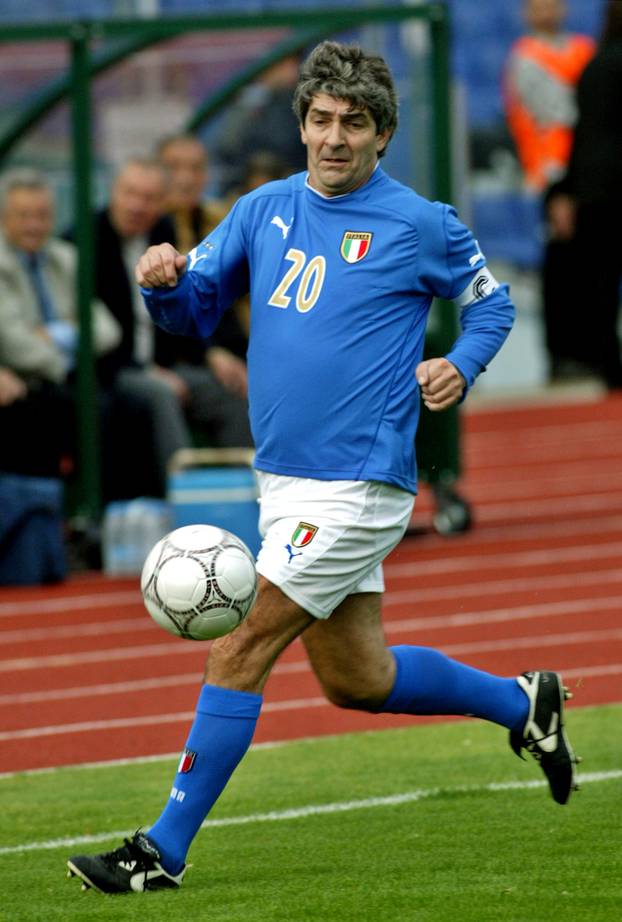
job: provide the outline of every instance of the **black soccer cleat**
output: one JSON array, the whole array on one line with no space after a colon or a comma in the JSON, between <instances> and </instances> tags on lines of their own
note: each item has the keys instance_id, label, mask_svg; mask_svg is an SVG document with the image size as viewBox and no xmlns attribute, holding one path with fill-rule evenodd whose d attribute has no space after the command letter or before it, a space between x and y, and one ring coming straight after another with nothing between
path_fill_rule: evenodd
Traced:
<instances>
[{"instance_id":1,"label":"black soccer cleat","mask_svg":"<svg viewBox=\"0 0 622 922\"><path fill-rule=\"evenodd\" d=\"M572 696L562 684L561 677L558 673L549 671L524 672L516 681L529 698L529 713L522 732L511 731L509 739L512 750L523 759L521 749L526 748L540 765L548 781L553 798L557 803L566 804L573 790L578 790L575 775L575 766L580 760L574 754L564 729L564 701Z\"/></svg>"},{"instance_id":2,"label":"black soccer cleat","mask_svg":"<svg viewBox=\"0 0 622 922\"><path fill-rule=\"evenodd\" d=\"M139 831L130 839L124 839L124 845L113 851L94 856L84 855L72 856L67 863L69 877L78 876L83 881L82 890L92 888L104 894L134 892L170 888L174 889L180 886L186 869L185 865L177 875L168 874L160 864L160 855L156 847Z\"/></svg>"}]
</instances>

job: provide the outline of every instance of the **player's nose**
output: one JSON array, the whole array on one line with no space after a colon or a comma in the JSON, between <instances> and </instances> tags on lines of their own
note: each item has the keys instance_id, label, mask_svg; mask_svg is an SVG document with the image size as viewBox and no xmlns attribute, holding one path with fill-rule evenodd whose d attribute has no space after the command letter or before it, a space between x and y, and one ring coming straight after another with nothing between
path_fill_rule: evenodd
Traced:
<instances>
[{"instance_id":1,"label":"player's nose","mask_svg":"<svg viewBox=\"0 0 622 922\"><path fill-rule=\"evenodd\" d=\"M341 123L336 120L331 123L328 132L325 138L325 143L332 148L339 148L343 143L343 131Z\"/></svg>"}]
</instances>

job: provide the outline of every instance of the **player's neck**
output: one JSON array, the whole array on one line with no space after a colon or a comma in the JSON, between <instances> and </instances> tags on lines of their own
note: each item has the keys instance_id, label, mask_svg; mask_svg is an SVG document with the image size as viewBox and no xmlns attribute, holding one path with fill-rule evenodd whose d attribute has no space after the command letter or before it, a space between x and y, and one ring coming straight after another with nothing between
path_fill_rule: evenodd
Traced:
<instances>
[{"instance_id":1,"label":"player's neck","mask_svg":"<svg viewBox=\"0 0 622 922\"><path fill-rule=\"evenodd\" d=\"M316 188L311 181L311 175L308 171L305 183L310 190L323 199L332 200L340 199L352 194L353 193L364 186L373 176L380 165L379 160L377 160L371 173L363 180L359 184L345 192L333 194L328 194Z\"/></svg>"}]
</instances>

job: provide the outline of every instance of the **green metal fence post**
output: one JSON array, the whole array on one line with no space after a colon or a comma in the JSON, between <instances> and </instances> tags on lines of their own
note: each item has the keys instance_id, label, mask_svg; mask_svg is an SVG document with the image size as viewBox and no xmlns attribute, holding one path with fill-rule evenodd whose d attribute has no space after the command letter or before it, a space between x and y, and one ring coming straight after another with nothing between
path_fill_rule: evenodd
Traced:
<instances>
[{"instance_id":1,"label":"green metal fence post","mask_svg":"<svg viewBox=\"0 0 622 922\"><path fill-rule=\"evenodd\" d=\"M72 30L70 41L71 47L72 148L73 152L74 183L75 238L78 248L77 296L80 335L77 368L77 385L76 390L79 438L77 507L80 514L94 520L99 516L101 504L98 413L91 322L91 305L93 294L94 253L91 190L91 159L90 31L86 25L77 24Z\"/></svg>"},{"instance_id":2,"label":"green metal fence post","mask_svg":"<svg viewBox=\"0 0 622 922\"><path fill-rule=\"evenodd\" d=\"M430 8L430 21L432 45L433 140L434 194L438 200L448 203L452 201L450 81L450 42L448 12L445 6L439 3ZM418 463L423 476L429 483L450 482L457 479L460 473L460 435L457 406L440 413L432 413L423 408L417 440ZM441 356L448 352L456 337L457 329L455 307L451 302L439 301L433 306L438 313L438 324L426 341L426 357Z\"/></svg>"}]
</instances>

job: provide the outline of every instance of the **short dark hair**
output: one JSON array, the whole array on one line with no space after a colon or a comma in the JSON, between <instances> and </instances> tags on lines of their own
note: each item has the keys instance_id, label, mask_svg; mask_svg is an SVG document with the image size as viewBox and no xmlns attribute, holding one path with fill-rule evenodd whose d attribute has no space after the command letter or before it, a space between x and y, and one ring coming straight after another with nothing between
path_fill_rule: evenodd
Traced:
<instances>
[{"instance_id":1,"label":"short dark hair","mask_svg":"<svg viewBox=\"0 0 622 922\"><path fill-rule=\"evenodd\" d=\"M396 129L398 121L397 109L398 105L394 84L389 68L382 57L364 52L360 47L331 41L324 41L316 46L301 66L299 79L294 93L293 108L299 122L303 125L314 95L324 93L338 99L348 100L355 108L368 109L374 121L379 134L389 130L389 139ZM384 154L386 148L378 154Z\"/></svg>"}]
</instances>

